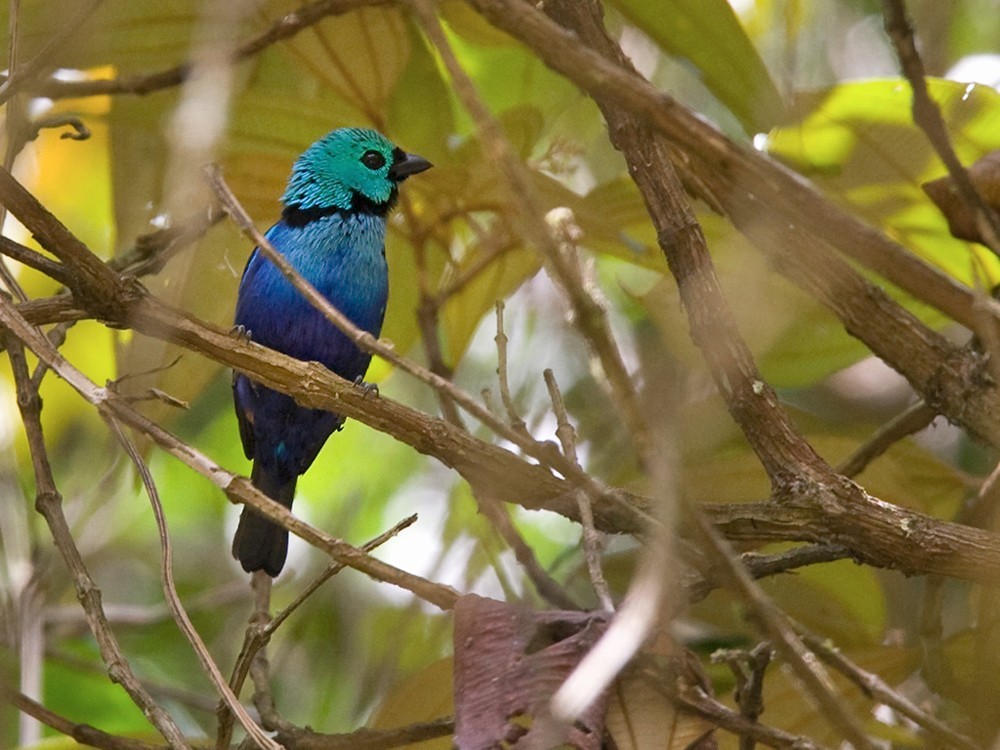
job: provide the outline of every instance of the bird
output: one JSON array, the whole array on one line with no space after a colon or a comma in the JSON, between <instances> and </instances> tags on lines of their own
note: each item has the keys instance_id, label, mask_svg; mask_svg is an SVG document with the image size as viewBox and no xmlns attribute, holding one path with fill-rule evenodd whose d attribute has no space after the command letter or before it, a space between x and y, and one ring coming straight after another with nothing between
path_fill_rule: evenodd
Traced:
<instances>
[{"instance_id":1,"label":"bird","mask_svg":"<svg viewBox=\"0 0 1000 750\"><path fill-rule=\"evenodd\" d=\"M282 197L282 217L264 234L267 240L327 299L359 328L379 337L388 299L388 271L385 254L387 218L397 201L399 186L404 180L433 166L427 159L404 151L376 130L364 128L337 128L315 142L296 159ZM301 295L257 246L249 258L239 285L234 316L234 329L253 341L304 361L317 361L346 380L362 383L371 355L361 350ZM247 458L252 460L251 483L263 493L291 510L298 477L308 469L331 434L341 428L345 419L338 414L300 406L289 396L259 384L244 374L235 372L232 385L240 438ZM287 555L288 532L249 506L243 508L231 551L246 572L264 571L274 579L281 572Z\"/></svg>"}]
</instances>

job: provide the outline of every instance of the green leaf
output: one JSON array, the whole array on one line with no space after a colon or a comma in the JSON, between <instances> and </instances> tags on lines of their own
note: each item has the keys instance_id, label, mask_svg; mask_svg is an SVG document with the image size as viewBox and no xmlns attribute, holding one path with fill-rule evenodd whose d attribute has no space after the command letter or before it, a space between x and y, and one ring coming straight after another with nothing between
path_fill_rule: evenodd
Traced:
<instances>
[{"instance_id":1,"label":"green leaf","mask_svg":"<svg viewBox=\"0 0 1000 750\"><path fill-rule=\"evenodd\" d=\"M443 79L435 58L415 30L410 27L410 58L389 100L387 133L406 150L428 157L436 164L444 149L444 137L455 130L451 87Z\"/></svg>"},{"instance_id":2,"label":"green leaf","mask_svg":"<svg viewBox=\"0 0 1000 750\"><path fill-rule=\"evenodd\" d=\"M152 0L137 0L125 3L99 3L92 13L82 16L76 4L68 5L57 0L43 0L19 5L18 21L19 57L22 61L34 57L44 46L52 34L63 31L69 22L79 23L80 32L71 34L67 42L52 49L53 63L59 67L80 69L113 64L126 74L168 67L182 62L189 51L192 33L199 16L198 5L190 0L182 0L165 4ZM8 7L5 3L0 17L6 29ZM7 38L5 34L2 55L7 58ZM248 19L245 26L252 27L252 22Z\"/></svg>"},{"instance_id":3,"label":"green leaf","mask_svg":"<svg viewBox=\"0 0 1000 750\"><path fill-rule=\"evenodd\" d=\"M611 5L615 7L633 24L639 28L670 54L686 58L700 71L705 84L719 100L729 108L750 132L766 131L780 118L783 108L781 97L766 67L727 0L675 0L668 6L643 0L612 0Z\"/></svg>"},{"instance_id":4,"label":"green leaf","mask_svg":"<svg viewBox=\"0 0 1000 750\"><path fill-rule=\"evenodd\" d=\"M801 682L793 677L788 670L772 665L766 673L764 681L764 710L761 721L795 734L802 734L827 747L838 747L844 738L832 727L822 712L817 711L810 700L805 699ZM865 731L876 736L891 734L899 742L892 747L917 747L922 745L918 735L906 726L890 727L876 720L872 713L875 701L845 677L830 667L826 668L831 677L837 702L861 723ZM920 651L911 647L880 645L869 647L845 648L844 655L864 670L875 673L890 685L897 685L905 679L919 663ZM835 641L833 645L842 646Z\"/></svg>"},{"instance_id":5,"label":"green leaf","mask_svg":"<svg viewBox=\"0 0 1000 750\"><path fill-rule=\"evenodd\" d=\"M80 668L79 664L71 665L52 659L47 660L45 666L45 688L44 703L50 709L62 715L72 717L85 717L88 723L110 733L139 733L150 732L150 725L122 688L111 683L102 671L102 665L96 653L96 647L81 643L73 643L63 640L63 649L72 648L81 659L95 665L92 672Z\"/></svg>"},{"instance_id":6,"label":"green leaf","mask_svg":"<svg viewBox=\"0 0 1000 750\"><path fill-rule=\"evenodd\" d=\"M410 58L412 39L401 9L381 7L377 8L363 8L348 14L328 18L305 33L294 36L282 46L294 58L300 70L309 71L325 94L332 93L339 99L350 103L365 115L365 120L384 129L383 114Z\"/></svg>"},{"instance_id":7,"label":"green leaf","mask_svg":"<svg viewBox=\"0 0 1000 750\"><path fill-rule=\"evenodd\" d=\"M369 723L372 729L388 730L418 722L431 721L454 714L452 659L446 658L435 662L393 686L374 713ZM404 746L428 750L447 750L453 746L450 734L442 738Z\"/></svg>"},{"instance_id":8,"label":"green leaf","mask_svg":"<svg viewBox=\"0 0 1000 750\"><path fill-rule=\"evenodd\" d=\"M848 559L800 568L790 573L762 579L759 584L783 611L821 637L832 639L838 647L864 649L877 648L881 643L887 621L886 599L882 584L874 569L859 565ZM692 606L690 613L693 620L712 623L715 638L752 639L757 635L754 626L747 620L745 606L739 598L727 590L717 589L701 602ZM766 549L775 553L787 546Z\"/></svg>"},{"instance_id":9,"label":"green leaf","mask_svg":"<svg viewBox=\"0 0 1000 750\"><path fill-rule=\"evenodd\" d=\"M662 273L667 273L667 266L662 252L657 244L656 233L635 183L625 174L595 187L572 205L576 219L584 233L582 243L591 250L612 255Z\"/></svg>"},{"instance_id":10,"label":"green leaf","mask_svg":"<svg viewBox=\"0 0 1000 750\"><path fill-rule=\"evenodd\" d=\"M491 262L466 285L461 293L450 298L443 310L443 319L451 363L457 363L486 313L494 309L496 302L504 299L540 270L541 264L538 254L522 247L514 247ZM470 256L469 261L463 264L463 268L469 268L475 256Z\"/></svg>"},{"instance_id":11,"label":"green leaf","mask_svg":"<svg viewBox=\"0 0 1000 750\"><path fill-rule=\"evenodd\" d=\"M902 79L847 83L803 96L797 101L795 121L774 130L768 138L768 151L817 183L833 197L931 263L967 284L994 283L1000 278L1000 262L984 248L951 237L946 221L919 186L946 173L924 134L912 122L910 85ZM1000 94L986 87L929 78L929 91L941 109L959 159L967 164L1000 147ZM976 278L985 270L987 279Z\"/></svg>"},{"instance_id":12,"label":"green leaf","mask_svg":"<svg viewBox=\"0 0 1000 750\"><path fill-rule=\"evenodd\" d=\"M730 419L720 398L714 397L687 406L680 414L680 432L686 436L682 451L684 467L683 484L686 495L699 502L711 503L760 501L770 496L770 485L758 459ZM903 440L895 444L868 466L858 479L868 492L881 500L950 520L960 508L966 491L966 481L957 470L911 440ZM793 411L793 417L811 445L832 465L838 464L870 437L876 427L851 421L836 426L805 413Z\"/></svg>"},{"instance_id":13,"label":"green leaf","mask_svg":"<svg viewBox=\"0 0 1000 750\"><path fill-rule=\"evenodd\" d=\"M480 47L482 26L470 18L466 12L455 15L449 13L446 18L462 19L457 27L448 26L449 41L466 71L474 78L479 93L491 111L502 113L519 107L532 106L543 114L547 125L555 122L581 102L579 90L565 78L552 71L536 57L520 45L496 43ZM474 128L464 108L460 112L463 132L472 132ZM492 38L498 43L510 37L500 36ZM471 31L471 37L464 36Z\"/></svg>"},{"instance_id":14,"label":"green leaf","mask_svg":"<svg viewBox=\"0 0 1000 750\"><path fill-rule=\"evenodd\" d=\"M771 268L765 259L727 225L715 216L701 216L721 284L742 334L758 362L762 375L771 384L778 387L795 388L808 386L866 356L869 352L861 343L847 334L842 325L826 308ZM689 328L673 278L666 277L640 298L669 350L693 368L704 368L702 360L690 339Z\"/></svg>"}]
</instances>

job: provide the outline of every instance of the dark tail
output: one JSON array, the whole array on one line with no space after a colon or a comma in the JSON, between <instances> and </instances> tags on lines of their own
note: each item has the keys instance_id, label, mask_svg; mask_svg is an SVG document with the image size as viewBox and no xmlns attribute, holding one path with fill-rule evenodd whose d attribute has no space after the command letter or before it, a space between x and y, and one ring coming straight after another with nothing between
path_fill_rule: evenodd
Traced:
<instances>
[{"instance_id":1,"label":"dark tail","mask_svg":"<svg viewBox=\"0 0 1000 750\"><path fill-rule=\"evenodd\" d=\"M262 570L272 577L276 577L282 569L286 559L288 544L288 531L269 520L249 506L244 506L232 546L232 553L247 573ZM251 481L260 491L290 509L294 496L297 477L283 483L264 469L255 460L251 475Z\"/></svg>"}]
</instances>

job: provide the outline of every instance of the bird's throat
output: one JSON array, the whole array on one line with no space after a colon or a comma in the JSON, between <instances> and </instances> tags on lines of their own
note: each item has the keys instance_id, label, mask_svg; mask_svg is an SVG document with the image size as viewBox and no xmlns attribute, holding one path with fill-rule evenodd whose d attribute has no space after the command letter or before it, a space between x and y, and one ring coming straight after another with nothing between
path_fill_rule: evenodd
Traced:
<instances>
[{"instance_id":1,"label":"bird's throat","mask_svg":"<svg viewBox=\"0 0 1000 750\"><path fill-rule=\"evenodd\" d=\"M395 186L386 202L375 202L358 192L353 192L351 196L351 207L346 209L338 206L311 206L305 207L299 204L289 204L284 207L281 218L291 227L301 227L329 216L338 215L344 218L360 215L369 215L381 217L386 217L396 203L398 195Z\"/></svg>"}]
</instances>

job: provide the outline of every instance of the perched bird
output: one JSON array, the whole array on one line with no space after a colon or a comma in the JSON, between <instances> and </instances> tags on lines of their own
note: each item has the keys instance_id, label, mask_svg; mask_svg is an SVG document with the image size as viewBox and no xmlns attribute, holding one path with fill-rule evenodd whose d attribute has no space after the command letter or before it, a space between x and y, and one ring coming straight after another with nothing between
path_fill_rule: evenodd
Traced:
<instances>
[{"instance_id":1,"label":"perched bird","mask_svg":"<svg viewBox=\"0 0 1000 750\"><path fill-rule=\"evenodd\" d=\"M378 336L383 322L388 292L388 275L384 249L388 214L398 198L398 185L409 176L426 170L432 165L422 157L406 153L376 131L357 128L336 129L309 147L295 162L283 199L282 218L267 231L266 238L310 283L357 326ZM371 359L319 313L257 248L250 257L240 282L234 324L254 341L304 361L317 361L347 380L360 381ZM290 397L260 385L243 374L235 374L233 384L235 406L244 452L253 462L251 482L268 496L291 509L298 476L307 470L330 435L341 427L345 418L325 411L303 408ZM272 577L279 575L287 556L288 532L247 506L243 509L231 550L246 572L263 570Z\"/></svg>"}]
</instances>

